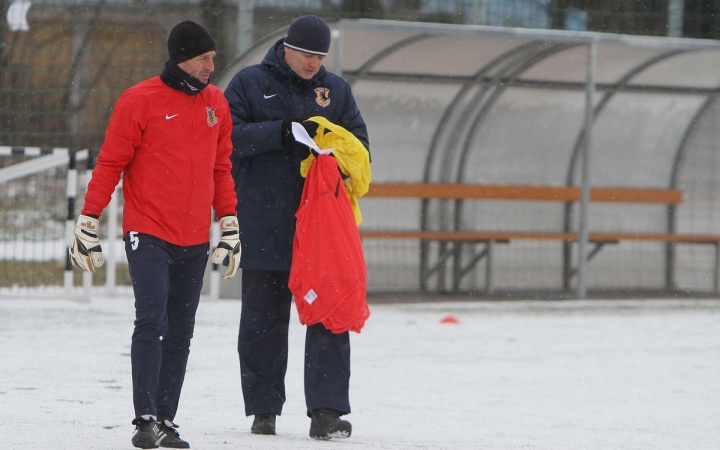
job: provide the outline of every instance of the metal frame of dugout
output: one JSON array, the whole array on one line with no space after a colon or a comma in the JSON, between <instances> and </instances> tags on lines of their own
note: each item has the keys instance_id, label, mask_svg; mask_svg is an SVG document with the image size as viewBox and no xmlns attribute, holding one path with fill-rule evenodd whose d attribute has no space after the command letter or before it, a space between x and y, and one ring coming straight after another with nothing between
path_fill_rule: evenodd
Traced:
<instances>
[{"instance_id":1,"label":"metal frame of dugout","mask_svg":"<svg viewBox=\"0 0 720 450\"><path fill-rule=\"evenodd\" d=\"M597 254L604 244L596 242L592 249L588 213L592 181L590 171L597 118L603 114L621 94L660 95L670 94L697 97L700 104L690 118L683 117L684 128L676 146L670 150L671 171L662 188L676 189L686 147L696 124L715 102L720 91L720 81L716 73L720 42L694 39L618 35L602 33L436 24L358 19L332 22L333 38L332 49L324 64L331 70L340 74L356 88L363 82L386 83L422 83L440 87L450 85L459 86L434 128L425 157L421 178L422 183L476 183L468 169L473 138L492 117L493 109L511 88L542 89L584 93L581 126L567 133L575 133L563 179L557 185L579 187L581 192L578 215L576 265L566 272L566 287L568 277L576 277L576 298L586 298L586 262ZM243 66L259 62L273 41L284 35L286 29L281 29L260 41L229 65L216 84L223 90L233 74ZM526 75L544 64L568 54L578 55L583 52L585 61L570 66L580 77L533 78ZM431 202L424 199L419 216L422 231L461 231L462 202L444 202L449 219L441 228L433 228L431 221ZM488 45L505 46L492 57L484 60L467 58L477 66L461 68L451 56L462 42L469 43L465 48L466 55L473 56L475 51ZM670 63L690 55L698 67L685 70L688 76L674 78L657 73ZM475 255L453 278L458 280L483 258L491 256L493 240L478 240L486 243L486 248ZM666 242L666 286L672 285L672 270L675 251L674 242ZM609 78L601 69L631 53L634 57ZM676 206L668 205L664 233L676 233ZM440 252L441 258L423 268L425 274L437 272L445 260L458 251ZM574 204L567 203L562 233L570 233L573 226L570 222ZM395 181L382 173L383 167L373 167L373 181ZM716 264L713 284L716 291L718 286L718 250L716 250ZM566 260L571 253L572 240L566 240L564 250ZM654 69L658 82L643 81ZM613 55L599 61L598 53ZM698 81L698 72L708 76Z\"/></svg>"}]
</instances>

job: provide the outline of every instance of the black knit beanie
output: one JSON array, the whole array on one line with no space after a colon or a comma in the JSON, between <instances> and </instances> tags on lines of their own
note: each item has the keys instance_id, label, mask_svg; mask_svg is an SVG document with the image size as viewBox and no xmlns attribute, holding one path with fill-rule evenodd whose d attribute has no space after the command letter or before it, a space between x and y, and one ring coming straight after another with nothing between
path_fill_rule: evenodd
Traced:
<instances>
[{"instance_id":1,"label":"black knit beanie","mask_svg":"<svg viewBox=\"0 0 720 450\"><path fill-rule=\"evenodd\" d=\"M316 55L326 56L330 47L331 37L330 28L324 20L317 16L313 15L297 17L290 25L286 36L284 40L284 45L295 50Z\"/></svg>"},{"instance_id":2,"label":"black knit beanie","mask_svg":"<svg viewBox=\"0 0 720 450\"><path fill-rule=\"evenodd\" d=\"M190 20L186 20L174 26L169 35L167 44L170 63L177 64L216 49L214 40L208 31L201 25Z\"/></svg>"}]
</instances>

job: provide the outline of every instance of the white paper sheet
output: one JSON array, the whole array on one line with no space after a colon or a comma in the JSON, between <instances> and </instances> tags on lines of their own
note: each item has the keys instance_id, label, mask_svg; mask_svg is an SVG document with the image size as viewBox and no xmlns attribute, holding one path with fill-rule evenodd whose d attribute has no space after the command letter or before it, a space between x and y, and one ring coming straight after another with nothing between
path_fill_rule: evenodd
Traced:
<instances>
[{"instance_id":1,"label":"white paper sheet","mask_svg":"<svg viewBox=\"0 0 720 450\"><path fill-rule=\"evenodd\" d=\"M295 140L310 147L314 150L319 154L327 155L333 152L335 148L325 149L321 150L309 135L305 129L301 124L296 122L292 122L292 129Z\"/></svg>"}]
</instances>

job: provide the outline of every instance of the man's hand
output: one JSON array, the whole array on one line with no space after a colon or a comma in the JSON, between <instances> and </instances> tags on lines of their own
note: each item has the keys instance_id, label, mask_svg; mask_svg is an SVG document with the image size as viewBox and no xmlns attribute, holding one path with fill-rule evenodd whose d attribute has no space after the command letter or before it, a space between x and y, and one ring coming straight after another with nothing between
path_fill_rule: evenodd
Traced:
<instances>
[{"instance_id":1,"label":"man's hand","mask_svg":"<svg viewBox=\"0 0 720 450\"><path fill-rule=\"evenodd\" d=\"M295 141L292 130L292 122L302 123L307 119L298 117L288 117L281 120L281 134L282 142L284 146L291 146Z\"/></svg>"},{"instance_id":2,"label":"man's hand","mask_svg":"<svg viewBox=\"0 0 720 450\"><path fill-rule=\"evenodd\" d=\"M214 264L221 264L228 257L227 267L222 278L225 279L233 277L237 272L239 267L241 254L241 246L239 236L239 226L237 216L225 216L220 219L220 230L221 234L220 241L212 255L211 259Z\"/></svg>"},{"instance_id":3,"label":"man's hand","mask_svg":"<svg viewBox=\"0 0 720 450\"><path fill-rule=\"evenodd\" d=\"M68 249L71 263L89 272L94 273L96 267L101 267L104 263L104 259L98 237L99 219L83 215L80 215L76 223L74 237Z\"/></svg>"},{"instance_id":4,"label":"man's hand","mask_svg":"<svg viewBox=\"0 0 720 450\"><path fill-rule=\"evenodd\" d=\"M281 129L283 145L294 145L301 146L303 149L307 147L296 142L292 130L292 123L295 122L301 124L305 129L309 136L313 138L317 132L318 124L312 121L308 121L307 118L290 117L282 120L281 123Z\"/></svg>"}]
</instances>

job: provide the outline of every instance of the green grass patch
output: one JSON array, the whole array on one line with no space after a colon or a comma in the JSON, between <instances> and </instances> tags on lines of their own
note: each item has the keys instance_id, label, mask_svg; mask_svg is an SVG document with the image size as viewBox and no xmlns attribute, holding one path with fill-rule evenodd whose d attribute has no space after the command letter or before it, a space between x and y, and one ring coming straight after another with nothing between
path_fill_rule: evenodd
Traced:
<instances>
[{"instance_id":1,"label":"green grass patch","mask_svg":"<svg viewBox=\"0 0 720 450\"><path fill-rule=\"evenodd\" d=\"M65 264L60 262L34 262L5 260L0 262L0 285L4 287L31 287L54 286L63 286ZM132 285L130 278L127 264L117 264L116 269L116 285ZM97 269L93 277L93 285L100 286L105 284L107 273L107 265ZM82 285L82 270L74 266L73 271L74 285L78 286Z\"/></svg>"}]
</instances>

